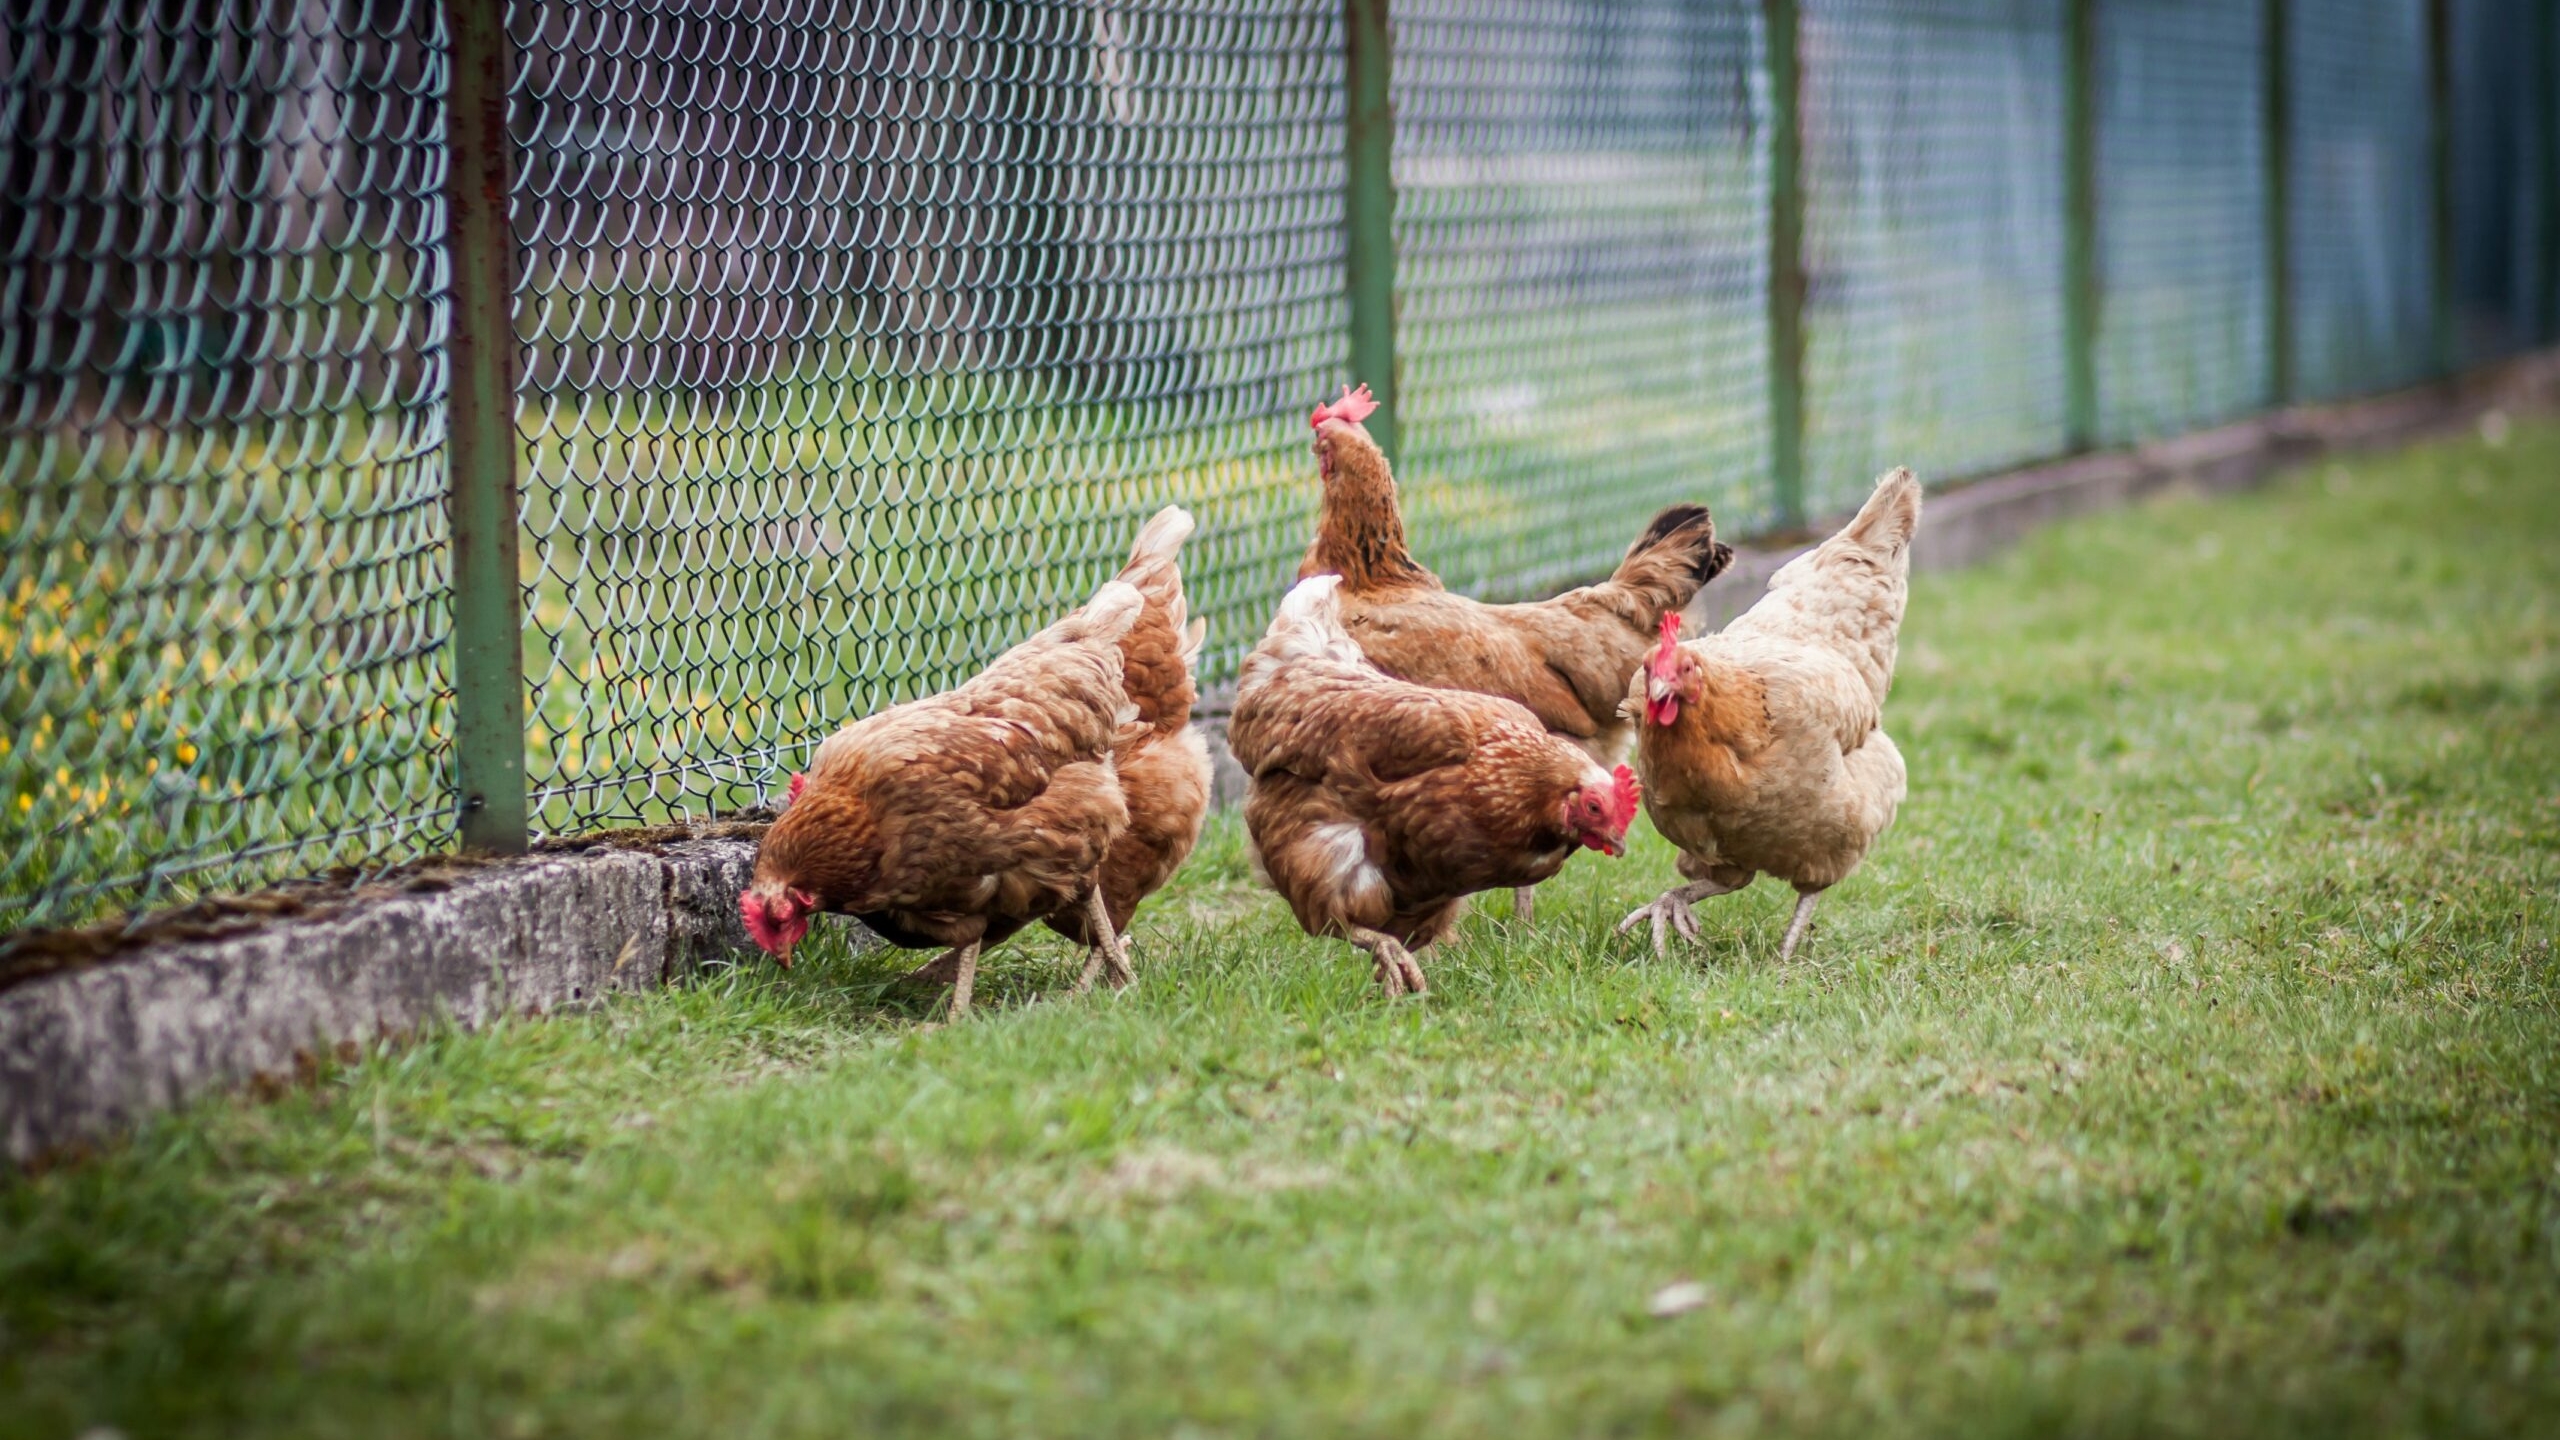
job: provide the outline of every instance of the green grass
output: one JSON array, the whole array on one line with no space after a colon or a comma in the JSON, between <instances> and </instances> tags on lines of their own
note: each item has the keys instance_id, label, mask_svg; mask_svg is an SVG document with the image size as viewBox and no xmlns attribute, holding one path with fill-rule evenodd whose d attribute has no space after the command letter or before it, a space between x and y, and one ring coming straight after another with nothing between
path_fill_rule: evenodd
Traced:
<instances>
[{"instance_id":1,"label":"green grass","mask_svg":"<svg viewBox=\"0 0 2560 1440\"><path fill-rule=\"evenodd\" d=\"M2319 471L2234 502L2173 501L2052 531L1987 569L1917 585L1891 722L1914 772L1902 821L1790 966L1774 960L1787 896L1773 884L1703 907L1710 944L1668 965L1609 935L1610 922L1670 879L1670 852L1648 834L1624 862L1584 855L1546 892L1535 936L1480 915L1432 966L1428 1001L1384 1004L1344 947L1305 940L1246 880L1232 824L1138 925L1143 985L1120 998L1065 1000L1063 947L1017 943L990 964L980 1017L938 1030L883 984L910 956L827 957L786 977L756 966L584 1015L382 1047L283 1096L203 1103L95 1159L0 1185L0 1434L704 1435L2528 1434L2560 1415L2560 655L2560 426L2530 424L2499 448L2467 441ZM1657 1320L1647 1299L1681 1280L1704 1287L1698 1309Z\"/></svg>"}]
</instances>

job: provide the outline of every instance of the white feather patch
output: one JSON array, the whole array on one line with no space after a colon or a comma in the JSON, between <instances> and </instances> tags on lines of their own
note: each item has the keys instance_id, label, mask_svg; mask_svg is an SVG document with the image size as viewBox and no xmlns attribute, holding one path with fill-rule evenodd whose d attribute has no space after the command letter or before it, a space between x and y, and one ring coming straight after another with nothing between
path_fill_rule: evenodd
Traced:
<instances>
[{"instance_id":1,"label":"white feather patch","mask_svg":"<svg viewBox=\"0 0 2560 1440\"><path fill-rule=\"evenodd\" d=\"M1350 822L1336 822L1316 827L1309 833L1307 844L1322 853L1332 885L1345 896L1356 901L1373 899L1383 902L1388 892L1382 872L1368 860L1364 833L1358 825Z\"/></svg>"}]
</instances>

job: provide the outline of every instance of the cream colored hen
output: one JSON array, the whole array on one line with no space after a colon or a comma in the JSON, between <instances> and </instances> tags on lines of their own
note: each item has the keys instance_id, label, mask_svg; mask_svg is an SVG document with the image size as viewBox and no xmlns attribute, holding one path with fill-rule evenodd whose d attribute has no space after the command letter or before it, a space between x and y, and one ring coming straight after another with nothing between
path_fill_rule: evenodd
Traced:
<instances>
[{"instance_id":1,"label":"cream colored hen","mask_svg":"<svg viewBox=\"0 0 2560 1440\"><path fill-rule=\"evenodd\" d=\"M1667 953L1667 930L1697 939L1693 902L1744 888L1764 872L1793 884L1800 897L1780 950L1789 959L1807 930L1819 893L1854 872L1892 820L1906 790L1905 764L1881 723L1907 597L1910 544L1920 516L1922 489L1906 469L1882 477L1869 501L1842 531L1779 570L1762 600L1718 633L1681 645L1677 612L1665 617L1657 652L1633 677L1624 712L1637 720L1637 762L1646 812L1681 852L1677 870L1690 881L1627 916L1620 931L1650 919L1657 953Z\"/></svg>"}]
</instances>

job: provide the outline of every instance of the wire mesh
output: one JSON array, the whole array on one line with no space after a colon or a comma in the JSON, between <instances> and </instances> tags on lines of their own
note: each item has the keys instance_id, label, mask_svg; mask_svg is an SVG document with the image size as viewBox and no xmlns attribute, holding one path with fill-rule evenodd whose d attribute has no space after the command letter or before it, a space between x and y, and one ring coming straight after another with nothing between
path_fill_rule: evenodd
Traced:
<instances>
[{"instance_id":1,"label":"wire mesh","mask_svg":"<svg viewBox=\"0 0 2560 1440\"><path fill-rule=\"evenodd\" d=\"M528 768L539 829L567 831L751 803L846 719L955 682L1086 595L1122 559L1144 514L1174 499L1195 507L1204 530L1186 556L1195 609L1210 619L1212 673L1232 671L1303 543L1315 485L1303 417L1344 370L1342 46L1338 3L832 3L828 0L520 5L512 24L524 48L512 121L525 151L517 189L530 626Z\"/></svg>"},{"instance_id":2,"label":"wire mesh","mask_svg":"<svg viewBox=\"0 0 2560 1440\"><path fill-rule=\"evenodd\" d=\"M1232 675L1303 547L1316 493L1303 416L1346 375L1344 25L1339 0L510 0L528 770L537 827L557 834L718 811L757 800L843 719L947 684L1090 592L1154 506L1179 499L1203 520L1187 559L1212 685ZM38 924L449 844L454 822L445 540L447 0L25 0L0 27L8 229L0 235L0 928ZM1769 369L1772 89L1759 0L1407 0L1393 8L1403 471L1417 544L1452 583L1491 596L1542 593L1600 572L1660 503L1704 498L1737 535L1776 518ZM1807 510L1842 510L1891 462L1941 481L2061 451L2065 412L2065 0L1802 0L1800 16ZM2096 6L2100 431L2130 439L2224 419L2264 403L2270 374L2263 1L2109 0ZM2431 373L2437 347L2428 0L2294 0L2285 48L2289 359L2304 396L2361 394ZM2533 0L2451 0L2454 279L2463 352L2502 354L2553 330L2560 20Z\"/></svg>"},{"instance_id":3,"label":"wire mesh","mask_svg":"<svg viewBox=\"0 0 2560 1440\"><path fill-rule=\"evenodd\" d=\"M1933 483L2060 451L2065 440L2063 11L2059 0L1809 0L1800 8L1805 216L1805 503L1814 516L1855 506L1883 468L1907 463Z\"/></svg>"},{"instance_id":4,"label":"wire mesh","mask_svg":"<svg viewBox=\"0 0 2560 1440\"><path fill-rule=\"evenodd\" d=\"M439 838L449 827L444 689L435 657L443 625L441 175L443 40L435 7L396 0L156 0L115 5L12 5L1 89L11 226L0 242L0 418L0 712L0 926L82 919L103 908L243 885Z\"/></svg>"},{"instance_id":5,"label":"wire mesh","mask_svg":"<svg viewBox=\"0 0 2560 1440\"><path fill-rule=\"evenodd\" d=\"M2263 5L2214 0L2113 0L2095 7L2098 239L2101 294L2097 350L2100 440L2117 443L2217 424L2265 406L2271 392L2266 109L2266 35Z\"/></svg>"},{"instance_id":6,"label":"wire mesh","mask_svg":"<svg viewBox=\"0 0 2560 1440\"><path fill-rule=\"evenodd\" d=\"M2546 262L2551 216L2549 149L2555 138L2547 127L2549 97L2536 92L2552 73L2544 69L2553 26L2551 7L2536 0L2461 0L2451 7L2452 104L2456 327L2462 355L2475 360L2507 355L2543 340L2552 275Z\"/></svg>"},{"instance_id":7,"label":"wire mesh","mask_svg":"<svg viewBox=\"0 0 2560 1440\"><path fill-rule=\"evenodd\" d=\"M2433 195L2426 0L2325 0L2289 6L2289 224L2293 373L2301 398L2324 399L2389 388L2422 378L2435 369Z\"/></svg>"},{"instance_id":8,"label":"wire mesh","mask_svg":"<svg viewBox=\"0 0 2560 1440\"><path fill-rule=\"evenodd\" d=\"M1675 500L1705 500L1735 534L1768 519L1767 110L1757 3L1598 3L1594 0L1522 0L1492 5L1436 0L1396 7L1395 72L1400 420L1407 438L1399 484L1418 550L1451 586L1502 597L1536 596L1606 571L1656 508Z\"/></svg>"}]
</instances>

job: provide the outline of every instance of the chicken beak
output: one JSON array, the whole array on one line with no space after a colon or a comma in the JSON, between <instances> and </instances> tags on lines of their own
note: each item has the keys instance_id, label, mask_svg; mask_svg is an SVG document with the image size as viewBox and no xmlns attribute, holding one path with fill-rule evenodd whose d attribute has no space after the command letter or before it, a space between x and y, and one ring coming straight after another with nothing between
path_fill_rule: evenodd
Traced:
<instances>
[{"instance_id":1,"label":"chicken beak","mask_svg":"<svg viewBox=\"0 0 2560 1440\"><path fill-rule=\"evenodd\" d=\"M1668 726L1676 721L1680 710L1680 701L1675 684L1663 676L1648 676L1646 718L1655 726Z\"/></svg>"}]
</instances>

